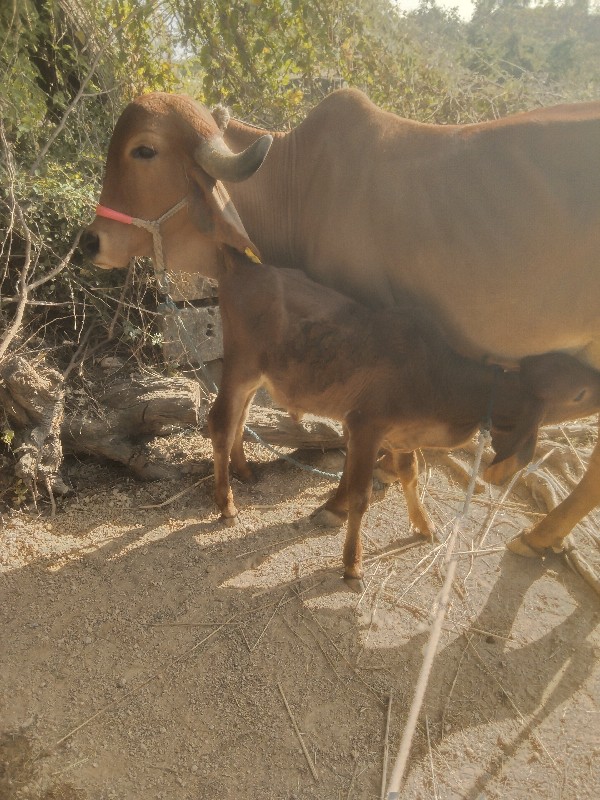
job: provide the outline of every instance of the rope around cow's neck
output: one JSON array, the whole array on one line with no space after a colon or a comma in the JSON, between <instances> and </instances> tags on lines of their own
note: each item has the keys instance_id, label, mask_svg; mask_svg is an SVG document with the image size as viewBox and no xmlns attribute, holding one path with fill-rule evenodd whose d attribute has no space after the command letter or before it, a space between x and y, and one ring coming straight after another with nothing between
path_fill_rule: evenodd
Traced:
<instances>
[{"instance_id":1,"label":"rope around cow's neck","mask_svg":"<svg viewBox=\"0 0 600 800\"><path fill-rule=\"evenodd\" d=\"M160 232L160 226L188 204L188 197L184 198L155 220L148 220L136 218L99 204L96 209L96 215L126 224L131 224L147 231L152 235L155 266L155 270L161 290L168 295L168 284L162 239Z\"/></svg>"}]
</instances>

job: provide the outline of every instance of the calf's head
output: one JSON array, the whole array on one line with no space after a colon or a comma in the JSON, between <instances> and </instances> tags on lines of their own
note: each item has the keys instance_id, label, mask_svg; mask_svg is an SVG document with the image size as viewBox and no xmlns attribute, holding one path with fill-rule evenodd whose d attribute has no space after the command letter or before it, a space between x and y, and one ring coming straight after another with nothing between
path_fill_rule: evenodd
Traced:
<instances>
[{"instance_id":1,"label":"calf's head","mask_svg":"<svg viewBox=\"0 0 600 800\"><path fill-rule=\"evenodd\" d=\"M532 460L537 442L538 430L541 424L555 423L582 418L600 410L600 372L563 353L550 353L526 358L521 361L518 381L512 380L508 383L508 391L512 396L500 401L503 406L508 399L507 407L517 401L516 406L508 412L513 414L510 426L492 428L492 442L496 455L484 474L485 479L499 485ZM506 409L500 408L500 416L506 416Z\"/></svg>"},{"instance_id":2,"label":"calf's head","mask_svg":"<svg viewBox=\"0 0 600 800\"><path fill-rule=\"evenodd\" d=\"M241 251L256 251L221 181L242 181L251 176L262 164L273 138L263 135L242 153L234 154L224 142L221 128L227 123L224 114L213 117L205 107L185 96L154 92L140 97L127 106L117 122L109 146L100 205L126 216L149 221L155 221L185 198L188 203L160 226L165 257L169 270L198 271L210 276L215 274L215 244L227 244ZM104 268L125 267L133 256L153 256L153 244L150 232L120 220L97 215L82 237L82 248L97 266Z\"/></svg>"}]
</instances>

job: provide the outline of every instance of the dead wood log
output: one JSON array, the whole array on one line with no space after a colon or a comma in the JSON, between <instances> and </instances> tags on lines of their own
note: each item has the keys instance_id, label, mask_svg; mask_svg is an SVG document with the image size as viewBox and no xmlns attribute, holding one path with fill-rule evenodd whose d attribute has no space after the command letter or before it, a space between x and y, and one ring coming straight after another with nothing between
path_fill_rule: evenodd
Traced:
<instances>
[{"instance_id":1,"label":"dead wood log","mask_svg":"<svg viewBox=\"0 0 600 800\"><path fill-rule=\"evenodd\" d=\"M16 452L19 456L14 472L35 492L38 481L60 494L64 485L58 475L63 456L61 437L61 427L64 416L64 392L62 375L42 363L37 364L20 356L14 356L0 363L0 404L4 409L8 422L16 427L20 432L16 442Z\"/></svg>"},{"instance_id":2,"label":"dead wood log","mask_svg":"<svg viewBox=\"0 0 600 800\"><path fill-rule=\"evenodd\" d=\"M69 452L95 455L124 464L133 472L136 477L143 480L174 479L181 477L181 471L174 466L153 461L146 452L144 440L161 433L168 427L198 426L201 406L200 388L197 383L182 377L170 378L150 374L132 376L126 380L115 382L97 396L96 414L92 413L88 405L83 411L67 416L62 427L62 438L65 449Z\"/></svg>"},{"instance_id":3,"label":"dead wood log","mask_svg":"<svg viewBox=\"0 0 600 800\"><path fill-rule=\"evenodd\" d=\"M21 356L13 356L0 364L0 406L4 411L8 425L15 430L14 449L18 456L16 472L34 491L38 481L59 495L68 489L58 476L64 452L96 455L125 465L141 480L181 478L181 472L177 467L154 462L146 452L145 441L171 426L198 426L201 406L201 391L197 383L182 377L168 378L154 374L136 375L88 390L76 403L72 394L66 397L62 375L41 362L37 363Z\"/></svg>"}]
</instances>

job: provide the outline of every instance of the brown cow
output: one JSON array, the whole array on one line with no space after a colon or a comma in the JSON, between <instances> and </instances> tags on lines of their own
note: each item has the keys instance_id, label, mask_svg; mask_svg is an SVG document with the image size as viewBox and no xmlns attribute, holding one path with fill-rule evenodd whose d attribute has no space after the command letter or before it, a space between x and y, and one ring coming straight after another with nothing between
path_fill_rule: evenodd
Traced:
<instances>
[{"instance_id":1,"label":"brown cow","mask_svg":"<svg viewBox=\"0 0 600 800\"><path fill-rule=\"evenodd\" d=\"M274 264L299 267L322 284L333 286L376 308L410 300L433 310L454 347L467 355L516 364L523 357L556 350L571 353L595 367L600 368L600 180L600 102L542 109L491 122L460 126L439 126L416 123L379 110L358 90L341 90L324 99L297 128L286 134L276 133L268 158L255 175L269 145L263 131L231 120L224 135L237 155L230 153L222 136L223 114L216 121L205 108L182 96L149 94L129 105L119 120L111 141L101 203L135 216L153 220L184 197L189 197L188 211L177 214L162 226L165 254L170 268L216 274L214 256L204 237L208 223L202 211L203 202L221 210L218 223L224 240L235 246L257 246ZM559 545L574 525L600 501L600 445L596 446L586 475L573 494L524 536L523 549L529 552ZM152 254L149 233L97 218L89 229L84 246L100 267L124 266L132 256ZM225 181L246 229L211 177Z\"/></svg>"},{"instance_id":2,"label":"brown cow","mask_svg":"<svg viewBox=\"0 0 600 800\"><path fill-rule=\"evenodd\" d=\"M346 462L338 489L322 510L320 517L348 524L343 557L346 579L362 578L360 525L370 499L373 467L381 447L393 453L406 499L410 521L425 536L430 536L434 529L418 497L415 448L456 448L470 439L490 411L492 443L498 454L489 471L497 479L530 461L535 448L538 425L572 413L587 413L600 407L600 373L561 353L523 359L520 373L508 372L470 360L452 351L435 324L412 311L395 309L373 310L313 281L300 271L255 264L231 248L226 248L218 272L220 304L223 318L224 364L220 388L208 420L214 450L216 501L225 519L237 516L229 480L229 462L243 480L251 475L243 450L243 431L248 409L257 388L265 385L276 402L296 416L309 412L343 421L347 436Z\"/></svg>"}]
</instances>

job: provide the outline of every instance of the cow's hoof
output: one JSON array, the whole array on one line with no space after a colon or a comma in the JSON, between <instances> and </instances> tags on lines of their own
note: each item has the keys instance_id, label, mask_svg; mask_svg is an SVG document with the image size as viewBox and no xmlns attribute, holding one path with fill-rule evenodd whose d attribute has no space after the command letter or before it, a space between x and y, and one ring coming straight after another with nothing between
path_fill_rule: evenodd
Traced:
<instances>
[{"instance_id":1,"label":"cow's hoof","mask_svg":"<svg viewBox=\"0 0 600 800\"><path fill-rule=\"evenodd\" d=\"M516 554L528 558L541 558L543 555L543 551L537 550L527 543L523 537L525 534L519 534L509 541L506 545L507 549Z\"/></svg>"},{"instance_id":2,"label":"cow's hoof","mask_svg":"<svg viewBox=\"0 0 600 800\"><path fill-rule=\"evenodd\" d=\"M324 506L315 511L311 517L312 523L318 527L329 528L337 528L342 527L345 523L347 518L347 514L334 512Z\"/></svg>"},{"instance_id":3,"label":"cow's hoof","mask_svg":"<svg viewBox=\"0 0 600 800\"><path fill-rule=\"evenodd\" d=\"M229 516L221 515L220 520L226 527L233 527L236 523L238 518L237 514L233 516Z\"/></svg>"}]
</instances>

